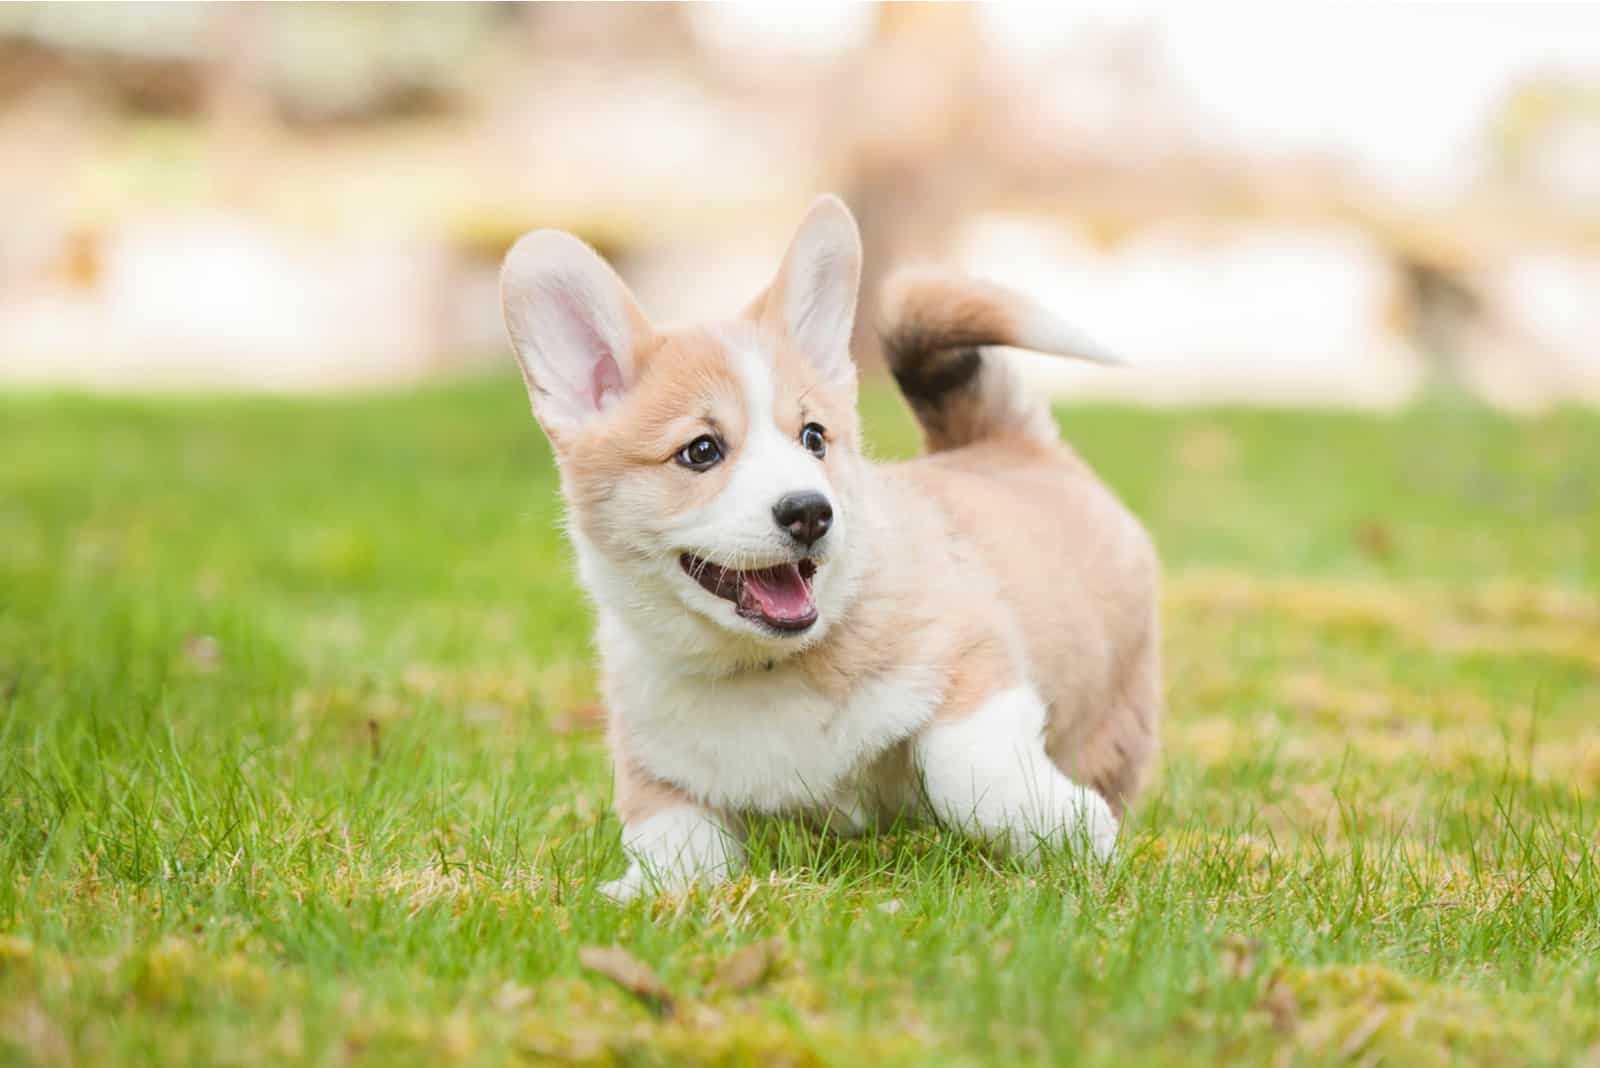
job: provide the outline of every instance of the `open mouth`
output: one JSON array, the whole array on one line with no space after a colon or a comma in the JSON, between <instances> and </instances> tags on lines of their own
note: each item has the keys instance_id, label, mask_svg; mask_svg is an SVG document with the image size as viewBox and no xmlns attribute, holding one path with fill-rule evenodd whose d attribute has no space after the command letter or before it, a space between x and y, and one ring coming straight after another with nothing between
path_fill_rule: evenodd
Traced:
<instances>
[{"instance_id":1,"label":"open mouth","mask_svg":"<svg viewBox=\"0 0 1600 1068\"><path fill-rule=\"evenodd\" d=\"M690 554L682 554L680 563L686 573L708 591L734 604L740 617L759 622L777 632L796 633L809 629L818 618L811 582L817 566L810 558L760 569L738 570L726 568Z\"/></svg>"}]
</instances>

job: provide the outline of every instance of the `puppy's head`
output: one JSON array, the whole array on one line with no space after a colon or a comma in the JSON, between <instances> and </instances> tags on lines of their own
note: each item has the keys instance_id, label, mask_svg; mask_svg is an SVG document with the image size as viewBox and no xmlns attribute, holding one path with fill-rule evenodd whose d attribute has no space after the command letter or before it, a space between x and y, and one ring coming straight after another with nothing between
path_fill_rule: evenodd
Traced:
<instances>
[{"instance_id":1,"label":"puppy's head","mask_svg":"<svg viewBox=\"0 0 1600 1068\"><path fill-rule=\"evenodd\" d=\"M840 200L824 196L813 205L795 236L774 281L741 316L728 322L670 330L654 327L613 270L590 248L566 232L542 231L524 236L508 254L502 273L502 297L508 329L537 418L554 445L585 580L603 606L692 651L752 659L778 657L814 644L845 609L854 585L849 553L857 529L861 469L855 369L848 350L860 276L861 246L855 222Z\"/></svg>"}]
</instances>

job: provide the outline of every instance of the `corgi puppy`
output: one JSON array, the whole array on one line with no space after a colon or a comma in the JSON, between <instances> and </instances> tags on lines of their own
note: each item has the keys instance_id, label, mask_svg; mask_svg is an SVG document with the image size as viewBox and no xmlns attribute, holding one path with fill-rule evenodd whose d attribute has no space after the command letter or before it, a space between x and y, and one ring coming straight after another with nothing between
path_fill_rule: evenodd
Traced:
<instances>
[{"instance_id":1,"label":"corgi puppy","mask_svg":"<svg viewBox=\"0 0 1600 1068\"><path fill-rule=\"evenodd\" d=\"M890 368L925 433L927 456L886 466L865 458L856 408L857 373L849 351L863 254L855 221L840 199L823 196L808 211L771 283L741 315L724 322L670 329L655 326L606 262L574 236L553 230L526 234L508 253L501 276L505 321L533 408L555 452L580 578L594 600L627 873L603 889L617 899L726 879L740 870L742 821L753 813L788 813L846 833L907 814L959 830L1002 852L1034 858L1050 842L1076 842L1105 857L1151 760L1162 706L1156 556L1143 528L1059 436L1047 406L1024 393L1000 345L1093 359L1098 354L1044 310L998 286L934 273L901 274L887 284L881 327Z\"/></svg>"}]
</instances>

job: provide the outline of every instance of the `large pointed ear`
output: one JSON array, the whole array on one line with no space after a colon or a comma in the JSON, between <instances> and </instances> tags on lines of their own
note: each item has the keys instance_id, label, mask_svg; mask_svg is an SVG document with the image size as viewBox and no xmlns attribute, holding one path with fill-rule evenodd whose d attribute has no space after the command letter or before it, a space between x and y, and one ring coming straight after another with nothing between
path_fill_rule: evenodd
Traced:
<instances>
[{"instance_id":1,"label":"large pointed ear","mask_svg":"<svg viewBox=\"0 0 1600 1068\"><path fill-rule=\"evenodd\" d=\"M823 195L814 201L792 240L777 277L765 297L764 315L792 339L826 380L854 379L854 367L848 347L854 323L862 265L862 246L856 222L844 202L834 195Z\"/></svg>"},{"instance_id":2,"label":"large pointed ear","mask_svg":"<svg viewBox=\"0 0 1600 1068\"><path fill-rule=\"evenodd\" d=\"M525 235L508 252L501 271L501 298L507 328L537 418L553 438L575 431L612 404L633 384L636 370L632 355L646 344L652 332L648 321L621 280L594 250L567 232L544 230Z\"/></svg>"}]
</instances>

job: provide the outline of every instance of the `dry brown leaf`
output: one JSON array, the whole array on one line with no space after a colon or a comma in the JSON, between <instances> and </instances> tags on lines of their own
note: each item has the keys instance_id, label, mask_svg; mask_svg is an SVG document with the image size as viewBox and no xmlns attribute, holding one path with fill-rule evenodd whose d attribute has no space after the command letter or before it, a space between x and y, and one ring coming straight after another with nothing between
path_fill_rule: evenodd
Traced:
<instances>
[{"instance_id":1,"label":"dry brown leaf","mask_svg":"<svg viewBox=\"0 0 1600 1068\"><path fill-rule=\"evenodd\" d=\"M716 975L716 985L725 990L736 992L752 989L767 980L782 944L777 939L767 939L742 948L723 960L718 967Z\"/></svg>"},{"instance_id":2,"label":"dry brown leaf","mask_svg":"<svg viewBox=\"0 0 1600 1068\"><path fill-rule=\"evenodd\" d=\"M1260 1007L1267 1011L1276 1030L1284 1034L1291 1034L1299 1028L1300 1016L1298 1001L1291 988L1280 978L1275 978L1270 984L1260 1003Z\"/></svg>"},{"instance_id":3,"label":"dry brown leaf","mask_svg":"<svg viewBox=\"0 0 1600 1068\"><path fill-rule=\"evenodd\" d=\"M1389 526L1377 520L1366 520L1358 526L1354 534L1354 541L1358 549L1369 558L1382 561L1390 559L1395 555L1396 549L1395 539Z\"/></svg>"},{"instance_id":4,"label":"dry brown leaf","mask_svg":"<svg viewBox=\"0 0 1600 1068\"><path fill-rule=\"evenodd\" d=\"M580 964L587 969L608 978L659 1011L670 1011L673 1004L672 995L652 969L620 946L613 945L608 947L589 946L580 948L578 955Z\"/></svg>"}]
</instances>

